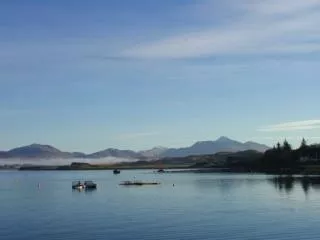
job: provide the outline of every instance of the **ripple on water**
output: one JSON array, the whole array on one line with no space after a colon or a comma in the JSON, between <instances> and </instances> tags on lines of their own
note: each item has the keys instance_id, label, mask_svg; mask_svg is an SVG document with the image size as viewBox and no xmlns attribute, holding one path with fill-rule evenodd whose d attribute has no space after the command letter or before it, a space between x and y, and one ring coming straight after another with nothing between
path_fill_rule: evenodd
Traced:
<instances>
[{"instance_id":1,"label":"ripple on water","mask_svg":"<svg viewBox=\"0 0 320 240\"><path fill-rule=\"evenodd\" d=\"M225 174L153 174L148 171L122 171L119 176L115 176L109 171L89 171L79 172L68 171L64 172L11 172L0 175L0 196L1 210L0 239L13 240L43 239L50 240L75 239L79 240L96 239L109 239L113 240L140 239L156 240L169 239L213 239L217 240L228 239L271 239L284 240L319 239L320 232L319 228L320 220L318 214L320 206L320 193L316 188L312 188L307 192L298 184L288 191L283 190L269 181L265 175ZM71 190L71 181L78 179L92 179L98 183L98 190L91 192L77 192ZM135 179L162 181L162 185L129 188L118 186L119 181ZM41 182L40 190L36 185Z\"/></svg>"}]
</instances>

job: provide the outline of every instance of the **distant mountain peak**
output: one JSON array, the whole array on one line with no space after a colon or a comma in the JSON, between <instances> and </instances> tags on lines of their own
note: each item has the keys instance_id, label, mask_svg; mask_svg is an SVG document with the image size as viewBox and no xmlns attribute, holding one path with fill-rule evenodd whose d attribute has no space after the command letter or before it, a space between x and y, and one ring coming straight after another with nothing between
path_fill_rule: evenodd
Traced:
<instances>
[{"instance_id":1,"label":"distant mountain peak","mask_svg":"<svg viewBox=\"0 0 320 240\"><path fill-rule=\"evenodd\" d=\"M208 140L206 141L199 141L195 142L192 146L197 146L202 145L211 144L214 142L209 140Z\"/></svg>"},{"instance_id":2,"label":"distant mountain peak","mask_svg":"<svg viewBox=\"0 0 320 240\"><path fill-rule=\"evenodd\" d=\"M179 148L178 149L172 148L162 153L162 156L167 157L184 157L186 156L197 155L214 154L220 152L236 152L240 151L253 150L263 152L269 148L268 146L252 142L248 143L244 143L229 138L225 136L220 136L217 140L213 141L199 141L195 143L189 147Z\"/></svg>"},{"instance_id":3,"label":"distant mountain peak","mask_svg":"<svg viewBox=\"0 0 320 240\"><path fill-rule=\"evenodd\" d=\"M215 141L217 141L221 142L222 141L235 141L225 136L222 136L220 137Z\"/></svg>"},{"instance_id":4,"label":"distant mountain peak","mask_svg":"<svg viewBox=\"0 0 320 240\"><path fill-rule=\"evenodd\" d=\"M168 148L161 146L156 146L151 149L140 151L139 153L146 157L151 158L157 158L167 151L168 149Z\"/></svg>"},{"instance_id":5,"label":"distant mountain peak","mask_svg":"<svg viewBox=\"0 0 320 240\"><path fill-rule=\"evenodd\" d=\"M44 144L32 143L32 144L24 146L25 147L51 147L48 145Z\"/></svg>"},{"instance_id":6,"label":"distant mountain peak","mask_svg":"<svg viewBox=\"0 0 320 240\"><path fill-rule=\"evenodd\" d=\"M153 150L160 149L167 149L167 147L160 146L156 146L152 148Z\"/></svg>"},{"instance_id":7,"label":"distant mountain peak","mask_svg":"<svg viewBox=\"0 0 320 240\"><path fill-rule=\"evenodd\" d=\"M54 147L49 145L41 144L34 143L26 146L19 147L14 149L12 149L9 151L13 151L25 149L32 149L30 148L35 149L44 150L48 150L61 151L59 150Z\"/></svg>"},{"instance_id":8,"label":"distant mountain peak","mask_svg":"<svg viewBox=\"0 0 320 240\"><path fill-rule=\"evenodd\" d=\"M88 158L100 158L111 157L128 158L132 158L139 159L143 157L142 155L138 153L131 150L121 150L113 148L109 148L104 150L90 154L87 155Z\"/></svg>"},{"instance_id":9,"label":"distant mountain peak","mask_svg":"<svg viewBox=\"0 0 320 240\"><path fill-rule=\"evenodd\" d=\"M63 157L67 157L71 156L67 153L61 152L60 150L49 145L45 145L34 143L33 144L16 148L12 149L7 152L7 156L11 157L24 158L24 157L29 158L42 158Z\"/></svg>"}]
</instances>

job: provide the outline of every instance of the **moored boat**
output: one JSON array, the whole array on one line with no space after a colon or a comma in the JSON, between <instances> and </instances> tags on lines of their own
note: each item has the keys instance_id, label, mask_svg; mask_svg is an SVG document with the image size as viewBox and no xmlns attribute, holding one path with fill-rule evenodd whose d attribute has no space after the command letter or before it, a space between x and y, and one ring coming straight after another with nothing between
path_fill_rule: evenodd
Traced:
<instances>
[{"instance_id":1,"label":"moored boat","mask_svg":"<svg viewBox=\"0 0 320 240\"><path fill-rule=\"evenodd\" d=\"M97 184L92 181L84 181L83 183L79 181L74 181L72 184L72 189L82 190L85 189L95 189L97 188Z\"/></svg>"},{"instance_id":2,"label":"moored boat","mask_svg":"<svg viewBox=\"0 0 320 240\"><path fill-rule=\"evenodd\" d=\"M72 189L78 189L79 190L84 189L84 185L79 181L74 181L72 184Z\"/></svg>"},{"instance_id":3,"label":"moored boat","mask_svg":"<svg viewBox=\"0 0 320 240\"><path fill-rule=\"evenodd\" d=\"M96 189L97 188L97 184L92 181L85 181L84 184L85 188L88 189Z\"/></svg>"},{"instance_id":4,"label":"moored boat","mask_svg":"<svg viewBox=\"0 0 320 240\"><path fill-rule=\"evenodd\" d=\"M114 169L113 172L115 174L120 174L120 170L118 169Z\"/></svg>"}]
</instances>

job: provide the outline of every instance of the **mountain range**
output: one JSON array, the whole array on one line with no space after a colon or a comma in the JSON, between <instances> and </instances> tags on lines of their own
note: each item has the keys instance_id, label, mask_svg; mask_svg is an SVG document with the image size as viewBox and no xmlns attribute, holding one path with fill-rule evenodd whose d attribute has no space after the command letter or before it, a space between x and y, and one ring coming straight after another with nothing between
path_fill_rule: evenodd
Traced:
<instances>
[{"instance_id":1,"label":"mountain range","mask_svg":"<svg viewBox=\"0 0 320 240\"><path fill-rule=\"evenodd\" d=\"M188 147L180 148L174 148L156 147L152 149L138 152L130 150L122 150L111 148L106 149L95 153L87 154L80 152L65 152L49 145L33 144L26 146L15 148L8 151L0 151L0 158L5 159L13 158L28 159L65 159L76 158L97 159L110 157L148 160L170 157L184 157L192 155L199 155L214 154L218 152L234 152L250 150L254 150L260 152L266 151L269 147L265 145L254 142L239 142L226 137L221 137L214 141L200 141Z\"/></svg>"}]
</instances>

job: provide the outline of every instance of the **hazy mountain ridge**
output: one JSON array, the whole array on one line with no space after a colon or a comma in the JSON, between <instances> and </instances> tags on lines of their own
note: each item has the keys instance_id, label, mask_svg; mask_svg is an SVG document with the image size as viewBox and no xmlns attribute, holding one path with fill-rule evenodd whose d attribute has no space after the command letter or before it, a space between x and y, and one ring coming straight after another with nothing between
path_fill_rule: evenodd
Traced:
<instances>
[{"instance_id":1,"label":"hazy mountain ridge","mask_svg":"<svg viewBox=\"0 0 320 240\"><path fill-rule=\"evenodd\" d=\"M248 142L242 143L225 137L221 137L214 141L200 141L188 147L180 148L173 148L157 147L147 150L137 152L130 150L122 150L110 148L90 154L86 154L81 152L63 152L56 148L49 145L36 144L15 148L8 151L0 151L0 158L16 158L27 159L31 158L38 159L52 159L56 158L65 159L76 158L97 159L109 157L122 158L145 160L150 159L148 160L170 157L184 157L194 155L199 155L214 154L220 152L234 152L252 150L263 152L270 148L265 145L254 142Z\"/></svg>"},{"instance_id":2,"label":"hazy mountain ridge","mask_svg":"<svg viewBox=\"0 0 320 240\"><path fill-rule=\"evenodd\" d=\"M233 140L226 137L221 137L214 141L203 141L197 142L190 147L180 148L173 148L169 149L162 154L161 157L183 157L193 155L201 155L214 154L220 152L236 152L249 150L253 150L263 152L270 148L268 146L254 142L248 142L242 143L238 141Z\"/></svg>"},{"instance_id":3,"label":"hazy mountain ridge","mask_svg":"<svg viewBox=\"0 0 320 240\"><path fill-rule=\"evenodd\" d=\"M90 154L86 155L87 158L100 158L111 157L128 158L132 158L139 159L144 158L144 156L134 151L130 150L122 150L111 148L104 150Z\"/></svg>"},{"instance_id":4,"label":"hazy mountain ridge","mask_svg":"<svg viewBox=\"0 0 320 240\"><path fill-rule=\"evenodd\" d=\"M158 147L155 147L151 149L138 152L140 153L140 154L148 158L159 158L159 156L162 156L167 150L168 152L168 148L164 147L160 147L162 146Z\"/></svg>"},{"instance_id":5,"label":"hazy mountain ridge","mask_svg":"<svg viewBox=\"0 0 320 240\"><path fill-rule=\"evenodd\" d=\"M67 152L63 152L58 149L53 147L49 145L35 144L30 144L32 145L24 146L12 149L6 152L4 152L7 157L10 158L72 158L74 154Z\"/></svg>"}]
</instances>

